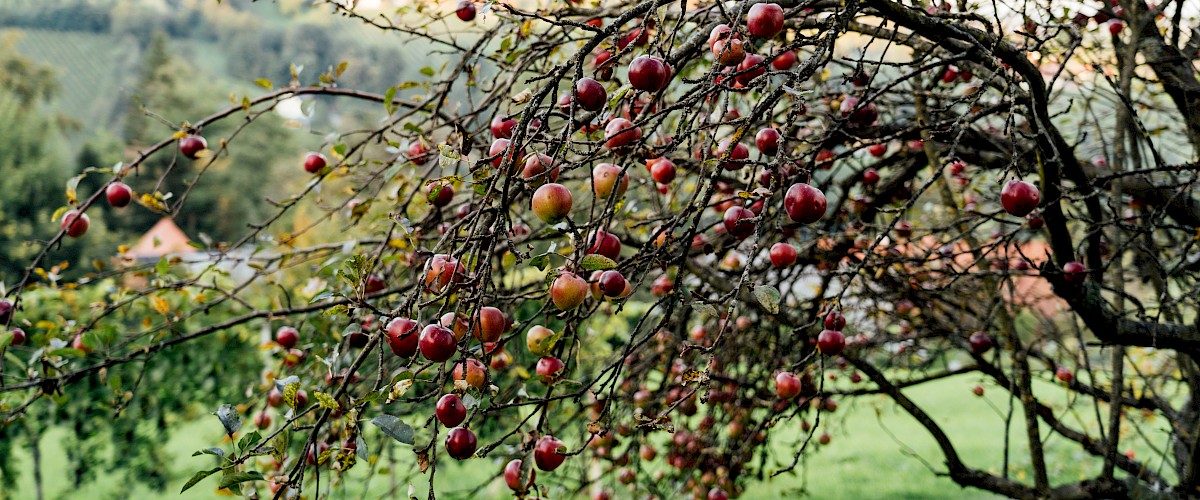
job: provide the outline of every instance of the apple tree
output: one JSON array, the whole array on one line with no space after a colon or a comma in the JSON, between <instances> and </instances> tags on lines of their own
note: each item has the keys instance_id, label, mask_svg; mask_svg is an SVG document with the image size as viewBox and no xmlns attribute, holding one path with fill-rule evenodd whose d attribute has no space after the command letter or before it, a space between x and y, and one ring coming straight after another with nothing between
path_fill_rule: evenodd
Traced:
<instances>
[{"instance_id":1,"label":"apple tree","mask_svg":"<svg viewBox=\"0 0 1200 500\"><path fill-rule=\"evenodd\" d=\"M19 282L5 284L0 413L7 425L67 403L109 412L162 387L191 394L207 383L224 387L216 414L230 439L187 486L218 476L221 487L283 498L329 495L353 467L429 484L453 462L488 471L519 496L737 497L753 482L796 471L827 442L839 403L883 395L926 430L942 454L930 467L959 485L1025 499L1200 494L1198 292L1200 205L1194 195L1200 139L1200 82L1193 62L1200 50L1195 14L1178 2L907 3L893 0L781 1L415 2L380 11L343 1L325 0L317 7L345 23L366 23L425 56L419 78L384 89L351 89L352 65L338 64L315 76L293 68L291 82L257 81L265 90L211 116L169 116L174 128L115 168L93 170L105 187L65 201ZM170 258L56 283L39 273L67 238L88 238L90 215L99 204L178 214L199 190L236 190L239 186L211 184L205 166L236 151L245 128L283 126L274 112L294 100L367 102L369 119L346 129L315 130L311 151L296 151L294 179L261 181L296 187L235 239L202 244L205 260ZM961 398L995 397L1002 417L980 431L1005 436L1003 457L971 457L905 389L963 375L980 382ZM202 379L162 377L154 360L193 351L215 366ZM1070 448L1086 474L1051 474L1049 445ZM196 172L179 184L162 182L180 164ZM79 401L89 385L120 395ZM152 159L170 166L150 176L139 168ZM219 123L237 123L220 137L207 132ZM1134 443L1156 450L1154 456L1132 454ZM212 349L239 353L229 364ZM395 467L400 453L416 466Z\"/></svg>"}]
</instances>

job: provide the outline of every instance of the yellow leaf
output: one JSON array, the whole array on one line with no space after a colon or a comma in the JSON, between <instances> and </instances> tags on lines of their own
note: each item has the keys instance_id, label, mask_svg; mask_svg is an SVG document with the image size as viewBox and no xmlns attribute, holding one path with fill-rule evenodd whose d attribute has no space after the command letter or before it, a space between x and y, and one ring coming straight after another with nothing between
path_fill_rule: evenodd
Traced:
<instances>
[{"instance_id":1,"label":"yellow leaf","mask_svg":"<svg viewBox=\"0 0 1200 500\"><path fill-rule=\"evenodd\" d=\"M187 131L181 130L176 132L171 136L175 139L181 139L188 136L189 135Z\"/></svg>"},{"instance_id":2,"label":"yellow leaf","mask_svg":"<svg viewBox=\"0 0 1200 500\"><path fill-rule=\"evenodd\" d=\"M155 295L151 300L152 308L157 312L165 315L170 310L170 306L168 302L164 299Z\"/></svg>"}]
</instances>

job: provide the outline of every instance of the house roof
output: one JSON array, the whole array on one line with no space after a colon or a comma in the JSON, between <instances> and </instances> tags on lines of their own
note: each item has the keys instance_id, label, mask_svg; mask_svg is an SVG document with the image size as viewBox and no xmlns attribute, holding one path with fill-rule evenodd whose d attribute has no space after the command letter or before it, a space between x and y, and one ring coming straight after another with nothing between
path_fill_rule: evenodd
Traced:
<instances>
[{"instance_id":1,"label":"house roof","mask_svg":"<svg viewBox=\"0 0 1200 500\"><path fill-rule=\"evenodd\" d=\"M124 252L123 256L130 258L158 258L170 254L183 254L195 252L195 248L189 245L191 241L175 223L170 218L164 217L145 233L141 237L137 243Z\"/></svg>"}]
</instances>

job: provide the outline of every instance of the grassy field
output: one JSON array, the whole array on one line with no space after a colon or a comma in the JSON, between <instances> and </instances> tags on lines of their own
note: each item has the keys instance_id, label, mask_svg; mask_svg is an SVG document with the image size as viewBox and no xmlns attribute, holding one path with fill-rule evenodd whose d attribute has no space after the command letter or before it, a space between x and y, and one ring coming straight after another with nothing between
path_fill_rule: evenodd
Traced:
<instances>
[{"instance_id":1,"label":"grassy field","mask_svg":"<svg viewBox=\"0 0 1200 500\"><path fill-rule=\"evenodd\" d=\"M847 401L821 424L834 440L803 461L795 473L753 484L742 498L810 497L824 499L853 498L995 498L978 490L963 490L948 479L934 475L925 464L942 471L940 454L933 439L913 420L883 396ZM968 394L976 378L961 375L908 390L907 394L930 412L956 444L960 456L972 467L997 472L1002 464L1004 446L1003 415L1009 402L997 388L981 399ZM220 444L219 424L212 417L180 427L168 446L176 455L170 465L174 479L167 492L129 491L117 475L104 475L83 491L70 491L55 471L65 470L66 459L60 443L66 432L59 430L49 433L42 443L47 498L216 498L216 479L208 479L181 497L177 492L192 472L210 466L210 457L191 457L191 451ZM439 466L435 484L445 498L467 498L464 488L482 483L502 468L501 459L489 458ZM1055 437L1046 440L1052 482L1074 481L1097 473L1101 463ZM1069 407L1066 393L1047 381L1036 386L1041 396L1055 403L1061 419L1079 429L1094 422L1094 409L1079 403ZM377 498L390 491L385 476L366 482L367 467L359 466L334 493L334 498ZM1010 471L1013 477L1027 480L1029 461L1020 457L1025 444L1020 411L1016 411L1010 433L1013 455ZM796 423L785 423L794 428L775 433L774 449L777 465L769 465L769 470L777 470L780 463L790 462L796 441L803 437ZM1144 441L1130 437L1121 448L1133 450L1139 458L1158 466L1153 449ZM27 452L17 454L23 475L20 484L22 496L31 496L34 487ZM508 492L497 479L486 488L489 497L504 498ZM415 473L413 487L418 497L424 497L428 478ZM372 429L367 442L376 447L382 438ZM1154 444L1161 448L1166 435L1149 431L1150 439L1164 437ZM399 447L396 456L409 456L407 447ZM408 484L399 484L400 497L408 491Z\"/></svg>"}]
</instances>

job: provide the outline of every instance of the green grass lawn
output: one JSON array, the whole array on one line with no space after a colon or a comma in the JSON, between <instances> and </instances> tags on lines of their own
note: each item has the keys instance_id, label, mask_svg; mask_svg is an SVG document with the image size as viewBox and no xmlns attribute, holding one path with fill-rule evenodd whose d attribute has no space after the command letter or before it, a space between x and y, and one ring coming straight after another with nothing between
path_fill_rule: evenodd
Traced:
<instances>
[{"instance_id":1,"label":"green grass lawn","mask_svg":"<svg viewBox=\"0 0 1200 500\"><path fill-rule=\"evenodd\" d=\"M940 472L942 459L934 440L912 419L884 396L843 401L836 413L824 416L821 428L831 433L834 440L806 458L796 472L751 485L743 498L776 498L806 495L812 498L995 498L979 490L963 490L948 479L934 475L921 460ZM977 378L971 376L958 376L907 390L906 394L925 407L956 444L959 454L969 466L998 472L1004 451L1003 414L1009 404L1002 390L991 388L983 399L969 393ZM167 492L151 492L141 487L130 492L116 474L104 474L82 491L70 491L56 471L66 470L66 458L60 444L66 432L61 429L48 433L42 443L46 498L180 498L179 488L194 471L211 466L211 457L190 457L192 451L221 444L217 419L211 417L179 427L167 447L176 454L170 465L174 480ZM487 481L503 467L502 457L439 465L435 483L443 498L466 498L470 487ZM1093 475L1099 470L1100 462L1053 436L1046 441L1051 480L1057 484ZM1046 381L1035 386L1040 396L1055 403L1061 419L1079 429L1094 423L1094 410L1082 402L1069 406L1066 391ZM334 498L379 498L392 488L384 474L365 481L369 468L361 464L334 491ZM767 463L770 471L790 462L796 441L803 438L797 422L787 422L788 429L775 430L773 444L776 464ZM1028 480L1029 463L1022 453L1025 448L1021 412L1017 409L1010 433L1013 453L1010 466L1012 477ZM1121 448L1134 450L1138 458L1158 466L1152 447L1137 437L1128 437ZM28 453L24 450L17 456L23 474L20 483L21 497L32 497L33 483ZM216 479L210 478L184 494L181 498L216 498ZM415 464L403 461L400 466L409 468L416 496L424 499L428 478L415 472ZM1151 423L1142 428L1161 450L1165 438L1159 424ZM485 491L486 496L503 499L508 493L501 482L493 479ZM369 424L368 445L378 446L383 438ZM395 448L397 458L412 457L406 445ZM407 482L397 484L400 498L408 492ZM617 486L617 498L628 497L623 486ZM1139 436L1130 430L1122 436Z\"/></svg>"}]
</instances>

